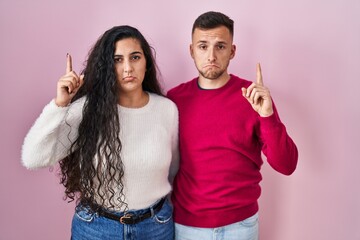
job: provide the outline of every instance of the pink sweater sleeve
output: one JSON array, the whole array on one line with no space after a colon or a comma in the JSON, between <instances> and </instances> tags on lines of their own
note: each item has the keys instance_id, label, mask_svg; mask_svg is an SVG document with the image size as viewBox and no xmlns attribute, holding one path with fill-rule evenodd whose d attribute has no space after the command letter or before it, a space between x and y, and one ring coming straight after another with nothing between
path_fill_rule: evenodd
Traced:
<instances>
[{"instance_id":1,"label":"pink sweater sleeve","mask_svg":"<svg viewBox=\"0 0 360 240\"><path fill-rule=\"evenodd\" d=\"M262 143L262 150L266 157L270 165L277 171L285 175L291 175L295 170L297 165L298 157L298 152L297 148L295 144L288 134L284 125L281 121L274 105L274 114L268 117L260 117L260 140Z\"/></svg>"}]
</instances>

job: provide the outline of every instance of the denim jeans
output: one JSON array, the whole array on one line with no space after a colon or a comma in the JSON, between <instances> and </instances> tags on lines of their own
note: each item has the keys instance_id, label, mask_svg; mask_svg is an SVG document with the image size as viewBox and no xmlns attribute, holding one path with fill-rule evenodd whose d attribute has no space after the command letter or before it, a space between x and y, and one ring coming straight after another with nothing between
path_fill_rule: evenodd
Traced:
<instances>
[{"instance_id":1,"label":"denim jeans","mask_svg":"<svg viewBox=\"0 0 360 240\"><path fill-rule=\"evenodd\" d=\"M185 226L177 223L175 223L175 239L178 240L239 240L258 240L258 212L256 214L242 221L221 227L215 228L202 228Z\"/></svg>"},{"instance_id":2,"label":"denim jeans","mask_svg":"<svg viewBox=\"0 0 360 240\"><path fill-rule=\"evenodd\" d=\"M162 209L151 217L135 224L122 224L118 221L113 220L100 216L96 213L90 213L89 209L80 205L76 207L75 213L72 221L71 238L73 240L153 240L174 240L174 225L172 217L172 207L166 198L162 208ZM138 214L142 214L147 210L138 210L136 211L130 211L127 213ZM119 216L122 215L119 211Z\"/></svg>"}]
</instances>

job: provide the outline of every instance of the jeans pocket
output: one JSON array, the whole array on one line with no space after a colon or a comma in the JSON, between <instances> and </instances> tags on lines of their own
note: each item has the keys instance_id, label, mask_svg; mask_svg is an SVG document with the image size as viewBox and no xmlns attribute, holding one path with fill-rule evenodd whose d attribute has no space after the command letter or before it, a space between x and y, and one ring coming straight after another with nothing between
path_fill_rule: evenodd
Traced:
<instances>
[{"instance_id":1,"label":"jeans pocket","mask_svg":"<svg viewBox=\"0 0 360 240\"><path fill-rule=\"evenodd\" d=\"M92 211L88 208L80 205L76 207L75 212L75 216L79 219L85 222L92 222L96 214L97 213L91 212Z\"/></svg>"},{"instance_id":2,"label":"jeans pocket","mask_svg":"<svg viewBox=\"0 0 360 240\"><path fill-rule=\"evenodd\" d=\"M160 211L154 215L154 218L157 223L163 224L167 223L172 220L172 215L173 209L171 205L170 204L167 199L166 199Z\"/></svg>"},{"instance_id":3,"label":"jeans pocket","mask_svg":"<svg viewBox=\"0 0 360 240\"><path fill-rule=\"evenodd\" d=\"M256 214L240 222L240 224L246 227L251 227L255 226L258 222L258 213L256 213Z\"/></svg>"}]
</instances>

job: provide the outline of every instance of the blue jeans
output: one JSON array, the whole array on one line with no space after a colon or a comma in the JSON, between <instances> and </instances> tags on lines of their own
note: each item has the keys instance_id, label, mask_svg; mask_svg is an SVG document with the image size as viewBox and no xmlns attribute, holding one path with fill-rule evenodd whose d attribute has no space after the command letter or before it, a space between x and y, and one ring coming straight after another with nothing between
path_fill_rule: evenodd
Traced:
<instances>
[{"instance_id":1,"label":"blue jeans","mask_svg":"<svg viewBox=\"0 0 360 240\"><path fill-rule=\"evenodd\" d=\"M215 228L202 228L186 226L176 223L175 224L175 239L178 240L239 240L258 240L258 212L256 214L242 221L221 227Z\"/></svg>"},{"instance_id":2,"label":"blue jeans","mask_svg":"<svg viewBox=\"0 0 360 240\"><path fill-rule=\"evenodd\" d=\"M71 238L73 240L143 240L149 240L153 239L160 240L174 240L174 225L172 217L172 206L166 199L160 211L149 218L135 224L122 224L118 221L113 220L100 216L96 213L90 213L89 209L80 205L76 207L76 210L72 221ZM130 211L127 213L137 214L143 214L146 210L145 208L144 210ZM118 212L119 216L121 216L122 212Z\"/></svg>"}]
</instances>

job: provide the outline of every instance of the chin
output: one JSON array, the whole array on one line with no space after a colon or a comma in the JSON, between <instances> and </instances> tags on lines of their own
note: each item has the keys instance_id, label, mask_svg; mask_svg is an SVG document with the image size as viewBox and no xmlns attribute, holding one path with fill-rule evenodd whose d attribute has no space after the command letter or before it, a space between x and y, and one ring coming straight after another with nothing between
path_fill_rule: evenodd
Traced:
<instances>
[{"instance_id":1,"label":"chin","mask_svg":"<svg viewBox=\"0 0 360 240\"><path fill-rule=\"evenodd\" d=\"M206 78L211 80L215 80L219 78L223 73L224 72L208 72L206 73L201 73L202 76Z\"/></svg>"}]
</instances>

